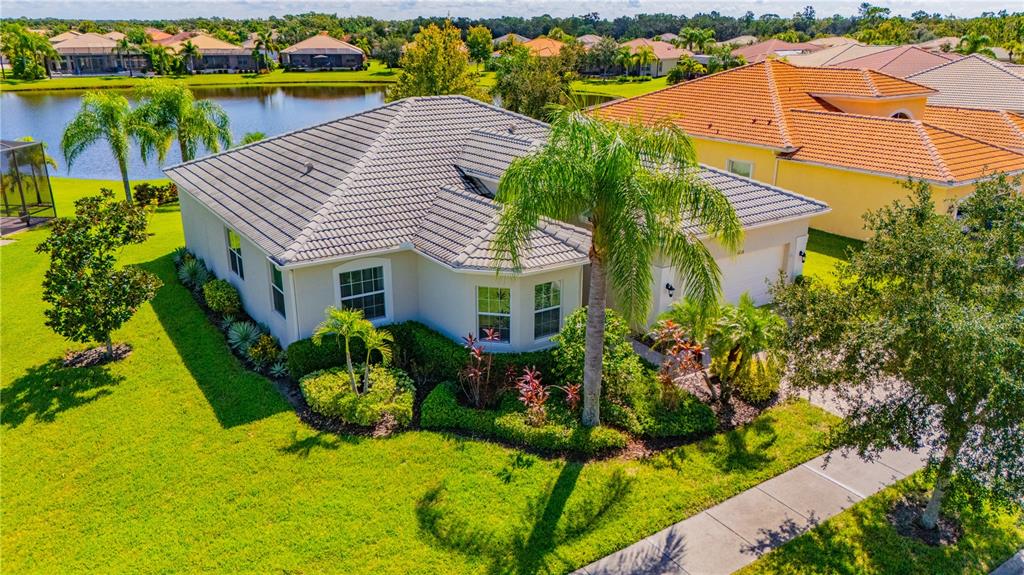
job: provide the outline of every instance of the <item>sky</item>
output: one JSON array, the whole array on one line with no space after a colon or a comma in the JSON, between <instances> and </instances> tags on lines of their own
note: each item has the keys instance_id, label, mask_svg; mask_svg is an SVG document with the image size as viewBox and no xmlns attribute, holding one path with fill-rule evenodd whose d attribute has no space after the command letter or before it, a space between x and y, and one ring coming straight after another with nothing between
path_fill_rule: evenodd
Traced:
<instances>
[{"instance_id":1,"label":"sky","mask_svg":"<svg viewBox=\"0 0 1024 575\"><path fill-rule=\"evenodd\" d=\"M408 19L420 16L463 16L473 18L498 17L506 15L527 17L545 14L561 17L596 12L609 19L625 15L663 12L688 15L716 10L725 15L740 16L749 10L757 15L768 13L790 16L809 4L814 6L819 16L837 14L854 15L862 0L719 0L708 2L669 0L432 0L350 0L346 1L294 0L0 0L0 17L52 17L74 19L169 19L218 16L228 18L262 17L317 11L348 16L363 15L384 19ZM1024 10L1024 0L995 1L981 0L936 1L931 0L875 0L873 4L891 8L894 14L909 15L917 10L963 17L976 16L986 11Z\"/></svg>"}]
</instances>

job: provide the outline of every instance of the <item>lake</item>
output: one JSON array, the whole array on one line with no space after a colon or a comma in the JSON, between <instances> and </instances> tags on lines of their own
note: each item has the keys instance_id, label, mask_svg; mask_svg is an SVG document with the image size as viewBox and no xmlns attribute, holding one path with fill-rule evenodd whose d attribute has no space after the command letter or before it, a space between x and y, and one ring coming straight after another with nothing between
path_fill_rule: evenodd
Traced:
<instances>
[{"instance_id":1,"label":"lake","mask_svg":"<svg viewBox=\"0 0 1024 575\"><path fill-rule=\"evenodd\" d=\"M384 86L244 86L240 87L192 87L196 96L214 101L223 107L229 116L234 140L238 141L247 132L257 131L273 136L356 113L381 105L384 101ZM51 176L120 180L121 175L105 143L98 143L85 151L75 162L69 171L60 151L60 142L65 126L79 110L82 90L63 90L48 92L0 92L0 137L8 140L28 136L48 144L49 153L57 160L58 170L50 170ZM133 149L130 159L129 177L135 179L163 177L160 166L153 160L143 165L137 149ZM172 165L180 161L177 144L173 143L163 165ZM599 103L609 98L588 95L584 100L587 105ZM125 95L132 101L132 92L124 91Z\"/></svg>"}]
</instances>

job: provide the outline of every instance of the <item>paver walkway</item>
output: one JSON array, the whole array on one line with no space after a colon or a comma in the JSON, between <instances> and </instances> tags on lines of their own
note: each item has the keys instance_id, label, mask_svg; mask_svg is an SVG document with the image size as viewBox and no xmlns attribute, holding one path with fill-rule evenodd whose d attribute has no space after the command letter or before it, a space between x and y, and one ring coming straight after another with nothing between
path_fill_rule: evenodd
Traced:
<instances>
[{"instance_id":1,"label":"paver walkway","mask_svg":"<svg viewBox=\"0 0 1024 575\"><path fill-rule=\"evenodd\" d=\"M827 454L811 460L702 512L673 525L630 546L580 569L575 573L589 575L664 574L703 575L728 575L821 522L923 467L925 457L908 451L886 452L875 462L867 462L852 454L847 457L834 451L826 466ZM841 412L841 406L832 398L819 394L809 397L812 403L835 413Z\"/></svg>"},{"instance_id":2,"label":"paver walkway","mask_svg":"<svg viewBox=\"0 0 1024 575\"><path fill-rule=\"evenodd\" d=\"M865 462L853 454L846 458L836 451L825 467L825 454L794 468L705 511L673 525L622 550L582 568L576 573L589 575L638 574L727 575L754 561L762 554L782 544L855 503L923 467L923 457L906 451L884 453L876 462Z\"/></svg>"}]
</instances>

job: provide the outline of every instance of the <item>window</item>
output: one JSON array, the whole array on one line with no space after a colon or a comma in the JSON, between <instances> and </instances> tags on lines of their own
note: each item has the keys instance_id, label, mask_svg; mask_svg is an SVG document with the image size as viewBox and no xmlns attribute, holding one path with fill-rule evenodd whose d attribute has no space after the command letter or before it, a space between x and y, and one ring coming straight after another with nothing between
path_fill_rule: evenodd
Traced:
<instances>
[{"instance_id":1,"label":"window","mask_svg":"<svg viewBox=\"0 0 1024 575\"><path fill-rule=\"evenodd\" d=\"M272 304L275 311L283 317L286 317L284 293L283 288L283 275L280 269L270 263L271 287Z\"/></svg>"},{"instance_id":2,"label":"window","mask_svg":"<svg viewBox=\"0 0 1024 575\"><path fill-rule=\"evenodd\" d=\"M509 288L483 287L478 287L477 301L478 313L478 336L482 339L486 338L485 329L493 329L498 332L500 341L509 343L510 339L511 301Z\"/></svg>"},{"instance_id":3,"label":"window","mask_svg":"<svg viewBox=\"0 0 1024 575\"><path fill-rule=\"evenodd\" d=\"M365 318L374 319L386 317L387 313L384 282L384 266L376 266L367 268L341 272L339 274L340 296L340 304L343 309L355 309L362 310Z\"/></svg>"},{"instance_id":4,"label":"window","mask_svg":"<svg viewBox=\"0 0 1024 575\"><path fill-rule=\"evenodd\" d=\"M891 115L892 118L899 119L911 119L910 115L909 114L905 112L900 111Z\"/></svg>"},{"instance_id":5,"label":"window","mask_svg":"<svg viewBox=\"0 0 1024 575\"><path fill-rule=\"evenodd\" d=\"M229 265L232 272L236 274L239 278L244 279L244 272L243 261L241 253L240 236L232 230L226 229Z\"/></svg>"},{"instance_id":6,"label":"window","mask_svg":"<svg viewBox=\"0 0 1024 575\"><path fill-rule=\"evenodd\" d=\"M535 285L534 304L535 309L534 316L534 339L540 339L557 333L560 328L560 286L556 281Z\"/></svg>"},{"instance_id":7,"label":"window","mask_svg":"<svg viewBox=\"0 0 1024 575\"><path fill-rule=\"evenodd\" d=\"M730 159L727 162L727 170L732 173L738 175L749 178L752 178L753 167L753 163L751 162Z\"/></svg>"}]
</instances>

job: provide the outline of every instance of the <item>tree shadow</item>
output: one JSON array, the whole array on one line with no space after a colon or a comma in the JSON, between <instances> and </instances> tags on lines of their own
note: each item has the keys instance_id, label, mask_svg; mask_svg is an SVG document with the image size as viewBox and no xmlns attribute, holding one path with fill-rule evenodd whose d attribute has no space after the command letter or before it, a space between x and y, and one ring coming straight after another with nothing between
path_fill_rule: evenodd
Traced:
<instances>
[{"instance_id":1,"label":"tree shadow","mask_svg":"<svg viewBox=\"0 0 1024 575\"><path fill-rule=\"evenodd\" d=\"M657 545L644 540L589 565L585 569L587 575L620 575L624 574L647 575L663 575L684 573L683 568L672 558L685 556L686 550L686 543L683 537L675 530L669 529Z\"/></svg>"},{"instance_id":2,"label":"tree shadow","mask_svg":"<svg viewBox=\"0 0 1024 575\"><path fill-rule=\"evenodd\" d=\"M343 444L356 444L360 443L359 438L347 435L339 435L322 432L319 432L300 438L298 431L293 431L291 443L278 449L280 453L293 454L301 458L308 458L313 449L332 450L336 450Z\"/></svg>"},{"instance_id":3,"label":"tree shadow","mask_svg":"<svg viewBox=\"0 0 1024 575\"><path fill-rule=\"evenodd\" d=\"M32 415L36 421L52 422L60 413L95 401L112 393L112 388L124 381L124 377L112 374L105 365L77 368L65 368L58 357L41 365L30 368L0 394L3 424L13 428L22 424Z\"/></svg>"},{"instance_id":4,"label":"tree shadow","mask_svg":"<svg viewBox=\"0 0 1024 575\"><path fill-rule=\"evenodd\" d=\"M632 487L633 480L619 468L603 483L595 489L587 490L587 495L575 501L567 513L570 496L575 490L583 464L569 462L564 464L557 479L528 503L511 536L500 536L481 527L472 525L448 508L446 489L443 483L433 486L418 502L416 512L420 529L434 542L448 549L489 561L488 573L505 573L530 574L551 571L550 560L558 557L556 549L590 532L606 518Z\"/></svg>"},{"instance_id":5,"label":"tree shadow","mask_svg":"<svg viewBox=\"0 0 1024 575\"><path fill-rule=\"evenodd\" d=\"M701 451L709 454L717 467L725 472L756 470L772 462L775 458L766 452L776 443L778 437L774 427L775 419L767 414L741 427L724 433L724 445L718 445L711 443L700 443L699 447Z\"/></svg>"},{"instance_id":6,"label":"tree shadow","mask_svg":"<svg viewBox=\"0 0 1024 575\"><path fill-rule=\"evenodd\" d=\"M270 381L246 369L230 351L221 332L213 325L187 289L180 285L175 276L172 255L168 254L140 266L159 276L164 285L151 301L151 305L182 361L200 388L222 427L229 428L254 422L292 409Z\"/></svg>"},{"instance_id":7,"label":"tree shadow","mask_svg":"<svg viewBox=\"0 0 1024 575\"><path fill-rule=\"evenodd\" d=\"M741 548L741 552L758 556L781 546L789 541L818 526L821 521L816 514L812 513L805 523L796 521L788 517L782 524L773 529L759 529L757 539Z\"/></svg>"}]
</instances>

